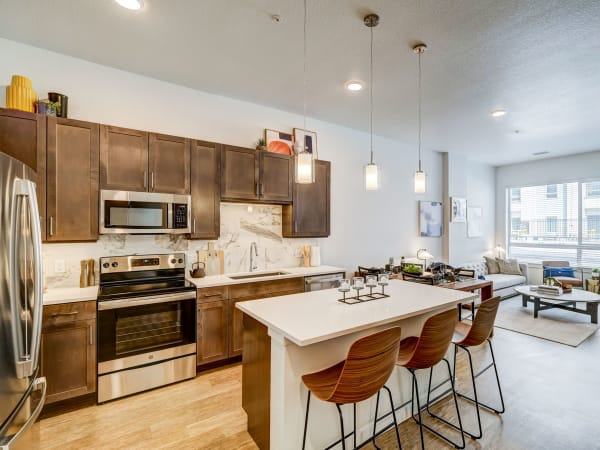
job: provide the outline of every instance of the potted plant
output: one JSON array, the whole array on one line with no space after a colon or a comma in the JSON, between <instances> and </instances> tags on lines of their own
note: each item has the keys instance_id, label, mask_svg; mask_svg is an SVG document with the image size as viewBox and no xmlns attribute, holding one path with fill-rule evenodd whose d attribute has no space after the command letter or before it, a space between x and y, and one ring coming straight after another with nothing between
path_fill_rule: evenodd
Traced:
<instances>
[{"instance_id":1,"label":"potted plant","mask_svg":"<svg viewBox=\"0 0 600 450\"><path fill-rule=\"evenodd\" d=\"M256 141L255 146L255 148L258 150L266 150L266 142L264 138L260 138Z\"/></svg>"},{"instance_id":2,"label":"potted plant","mask_svg":"<svg viewBox=\"0 0 600 450\"><path fill-rule=\"evenodd\" d=\"M414 264L407 264L402 268L403 272L414 275L421 275L422 273L422 268L420 265Z\"/></svg>"},{"instance_id":3,"label":"potted plant","mask_svg":"<svg viewBox=\"0 0 600 450\"><path fill-rule=\"evenodd\" d=\"M600 268L594 268L592 271L592 278L595 279L599 279L600 277Z\"/></svg>"}]
</instances>

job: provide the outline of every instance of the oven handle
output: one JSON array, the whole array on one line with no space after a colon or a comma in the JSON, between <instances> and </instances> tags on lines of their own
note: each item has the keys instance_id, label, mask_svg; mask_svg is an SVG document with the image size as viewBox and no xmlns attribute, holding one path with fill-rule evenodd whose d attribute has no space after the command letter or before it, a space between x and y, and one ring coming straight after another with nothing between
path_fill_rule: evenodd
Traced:
<instances>
[{"instance_id":1,"label":"oven handle","mask_svg":"<svg viewBox=\"0 0 600 450\"><path fill-rule=\"evenodd\" d=\"M98 310L108 310L145 305L164 303L188 300L196 300L196 291L190 291L188 292L159 295L155 296L137 297L123 299L119 300L99 301L98 304Z\"/></svg>"}]
</instances>

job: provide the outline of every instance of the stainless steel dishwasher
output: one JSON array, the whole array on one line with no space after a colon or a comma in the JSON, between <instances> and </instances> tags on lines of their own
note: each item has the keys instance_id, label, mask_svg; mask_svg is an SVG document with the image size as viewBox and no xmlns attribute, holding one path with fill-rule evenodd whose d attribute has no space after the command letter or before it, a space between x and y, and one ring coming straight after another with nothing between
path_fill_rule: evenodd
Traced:
<instances>
[{"instance_id":1,"label":"stainless steel dishwasher","mask_svg":"<svg viewBox=\"0 0 600 450\"><path fill-rule=\"evenodd\" d=\"M314 291L339 287L341 280L345 277L345 273L341 272L337 272L335 273L305 277L305 292Z\"/></svg>"}]
</instances>

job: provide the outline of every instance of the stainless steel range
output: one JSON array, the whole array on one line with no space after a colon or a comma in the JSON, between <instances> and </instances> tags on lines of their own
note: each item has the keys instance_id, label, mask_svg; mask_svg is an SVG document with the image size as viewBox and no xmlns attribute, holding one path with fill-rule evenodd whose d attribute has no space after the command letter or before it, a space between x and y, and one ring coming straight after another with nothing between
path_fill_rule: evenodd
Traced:
<instances>
[{"instance_id":1,"label":"stainless steel range","mask_svg":"<svg viewBox=\"0 0 600 450\"><path fill-rule=\"evenodd\" d=\"M100 286L98 298L98 380L97 399L100 403L186 379L193 378L196 373L196 288L185 279L185 253L173 254L139 255L100 258Z\"/></svg>"}]
</instances>

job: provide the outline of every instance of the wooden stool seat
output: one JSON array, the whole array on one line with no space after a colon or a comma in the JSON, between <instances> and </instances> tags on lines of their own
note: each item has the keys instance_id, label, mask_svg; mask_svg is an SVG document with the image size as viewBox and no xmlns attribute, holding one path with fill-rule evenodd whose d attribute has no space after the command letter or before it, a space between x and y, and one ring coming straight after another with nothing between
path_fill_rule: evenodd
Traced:
<instances>
[{"instance_id":1,"label":"wooden stool seat","mask_svg":"<svg viewBox=\"0 0 600 450\"><path fill-rule=\"evenodd\" d=\"M479 307L471 325L461 322L458 323L455 328L455 337L453 341L455 345L454 372L454 378L456 375L456 358L459 347L467 353L469 362L474 398L468 396L457 391L458 396L475 403L478 422L478 433L465 432L471 437L478 439L482 437L482 429L480 413L480 406L500 414L504 412L505 408L491 340L495 320L499 306L500 300L500 296L482 301ZM500 409L493 408L479 401L475 382L476 378L492 367L494 368L501 404ZM474 371L471 353L468 348L483 345L486 341L489 345L492 362L475 374Z\"/></svg>"},{"instance_id":2,"label":"wooden stool seat","mask_svg":"<svg viewBox=\"0 0 600 450\"><path fill-rule=\"evenodd\" d=\"M354 429L352 433L354 440L354 445L356 449L356 403L363 401L377 394L377 407L379 402L379 392L383 387L387 390L391 404L398 444L401 447L396 418L391 392L385 385L395 366L400 344L401 331L400 327L392 327L361 338L354 342L349 349L346 359L319 371L303 375L302 379L308 390L306 413L302 448L305 448L307 428L311 394L324 401L335 403L337 407L340 421L341 435L340 440L335 443L341 442L344 450L346 437L342 413L340 406L349 403L353 403L354 421ZM372 439L375 444L375 426Z\"/></svg>"},{"instance_id":3,"label":"wooden stool seat","mask_svg":"<svg viewBox=\"0 0 600 450\"><path fill-rule=\"evenodd\" d=\"M421 448L425 449L423 433L424 428L457 448L464 448L466 443L462 431L462 423L454 386L454 382L449 362L445 359L445 355L450 345L458 319L455 308L429 317L426 321L419 336L414 336L406 338L401 341L396 364L409 370L412 376L411 409L412 418L419 426L421 442ZM429 408L433 367L441 361L445 362L450 379L456 410L459 425L457 426L432 413ZM462 440L460 444L454 442L436 430L423 423L421 415L421 408L418 384L415 371L421 369L429 369L429 388L425 407L429 415L460 431ZM414 411L415 399L416 399L418 420Z\"/></svg>"}]
</instances>

